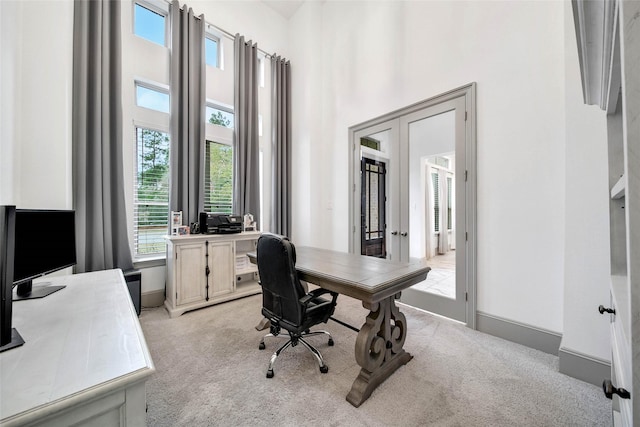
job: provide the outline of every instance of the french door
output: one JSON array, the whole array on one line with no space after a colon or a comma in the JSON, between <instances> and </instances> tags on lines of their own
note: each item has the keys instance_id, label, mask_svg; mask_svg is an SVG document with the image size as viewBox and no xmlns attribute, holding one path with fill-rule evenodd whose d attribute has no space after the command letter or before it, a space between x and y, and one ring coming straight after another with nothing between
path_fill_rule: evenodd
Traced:
<instances>
[{"instance_id":1,"label":"french door","mask_svg":"<svg viewBox=\"0 0 640 427\"><path fill-rule=\"evenodd\" d=\"M459 97L400 117L400 169L409 172L401 174L401 211L400 220L402 261L413 259L425 259L432 270L425 281L403 291L401 302L466 323L467 293L465 223L466 216L465 201L466 190L465 173L466 167L465 144L465 106L464 97Z\"/></svg>"},{"instance_id":2,"label":"french door","mask_svg":"<svg viewBox=\"0 0 640 427\"><path fill-rule=\"evenodd\" d=\"M386 259L405 262L423 258L432 269L426 281L403 291L401 302L466 323L469 327L475 328L475 123L475 83L350 128L353 147L351 183L353 194L350 201L352 232L350 251L358 253L366 253L366 229L362 225L363 213L362 192L367 190L361 170L364 159L383 160L386 166L385 233Z\"/></svg>"}]
</instances>

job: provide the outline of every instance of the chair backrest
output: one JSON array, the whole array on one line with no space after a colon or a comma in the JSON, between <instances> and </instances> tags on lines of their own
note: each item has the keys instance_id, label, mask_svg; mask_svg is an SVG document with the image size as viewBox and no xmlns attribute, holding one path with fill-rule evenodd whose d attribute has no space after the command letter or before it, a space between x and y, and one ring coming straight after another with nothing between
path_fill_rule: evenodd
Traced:
<instances>
[{"instance_id":1,"label":"chair backrest","mask_svg":"<svg viewBox=\"0 0 640 427\"><path fill-rule=\"evenodd\" d=\"M296 257L294 245L285 237L269 233L265 233L259 238L257 246L257 263L263 292L263 314L269 318L275 318L299 327L303 320L303 308L299 301L306 293L298 278L295 266Z\"/></svg>"}]
</instances>

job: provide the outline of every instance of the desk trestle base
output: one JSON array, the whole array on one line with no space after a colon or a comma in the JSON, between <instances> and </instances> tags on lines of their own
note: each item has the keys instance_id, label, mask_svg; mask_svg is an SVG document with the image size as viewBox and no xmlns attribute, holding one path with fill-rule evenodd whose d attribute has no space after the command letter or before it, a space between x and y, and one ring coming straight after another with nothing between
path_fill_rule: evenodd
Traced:
<instances>
[{"instance_id":1,"label":"desk trestle base","mask_svg":"<svg viewBox=\"0 0 640 427\"><path fill-rule=\"evenodd\" d=\"M362 368L346 398L353 406L358 407L368 398L376 387L383 382L400 367L409 362L413 357L402 348L407 334L406 318L395 304L395 299L401 297L399 293L375 303L369 303L363 302L363 307L367 308L370 312L356 339L355 354L357 362Z\"/></svg>"}]
</instances>

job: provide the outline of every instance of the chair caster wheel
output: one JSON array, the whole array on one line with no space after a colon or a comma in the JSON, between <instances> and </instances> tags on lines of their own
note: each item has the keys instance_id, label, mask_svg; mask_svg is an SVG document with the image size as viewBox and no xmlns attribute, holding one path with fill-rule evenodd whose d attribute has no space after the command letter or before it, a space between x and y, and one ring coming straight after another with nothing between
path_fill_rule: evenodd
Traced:
<instances>
[{"instance_id":1,"label":"chair caster wheel","mask_svg":"<svg viewBox=\"0 0 640 427\"><path fill-rule=\"evenodd\" d=\"M328 341L328 346L334 346L334 341L331 337Z\"/></svg>"},{"instance_id":2,"label":"chair caster wheel","mask_svg":"<svg viewBox=\"0 0 640 427\"><path fill-rule=\"evenodd\" d=\"M327 373L328 371L328 366L326 365L322 366L320 366L320 372L323 373Z\"/></svg>"},{"instance_id":3,"label":"chair caster wheel","mask_svg":"<svg viewBox=\"0 0 640 427\"><path fill-rule=\"evenodd\" d=\"M268 378L273 378L274 374L273 370L268 370L266 376Z\"/></svg>"},{"instance_id":4,"label":"chair caster wheel","mask_svg":"<svg viewBox=\"0 0 640 427\"><path fill-rule=\"evenodd\" d=\"M264 342L260 342L259 347L260 350L264 350L266 347Z\"/></svg>"}]
</instances>

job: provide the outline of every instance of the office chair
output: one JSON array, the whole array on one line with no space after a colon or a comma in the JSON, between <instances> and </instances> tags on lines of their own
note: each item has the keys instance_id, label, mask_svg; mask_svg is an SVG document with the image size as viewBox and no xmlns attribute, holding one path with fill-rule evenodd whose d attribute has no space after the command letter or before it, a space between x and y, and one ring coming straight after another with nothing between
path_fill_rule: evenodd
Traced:
<instances>
[{"instance_id":1,"label":"office chair","mask_svg":"<svg viewBox=\"0 0 640 427\"><path fill-rule=\"evenodd\" d=\"M304 338L324 334L329 336L328 345L332 346L334 342L330 334L326 331L319 331L311 332L308 328L321 323L326 323L335 310L337 293L332 292L319 288L307 293L299 280L295 266L296 259L295 246L285 237L264 232L259 239L257 245L257 261L263 298L262 314L270 321L270 333L264 336L260 342L259 349L265 350L265 337L278 336L283 328L289 335L289 340L278 349L271 357L266 376L271 379L274 375L273 366L280 353L290 346L294 347L300 343L311 352L319 364L321 374L328 372L328 368L318 350L309 344ZM327 293L332 294L332 300L328 300L320 296Z\"/></svg>"}]
</instances>

